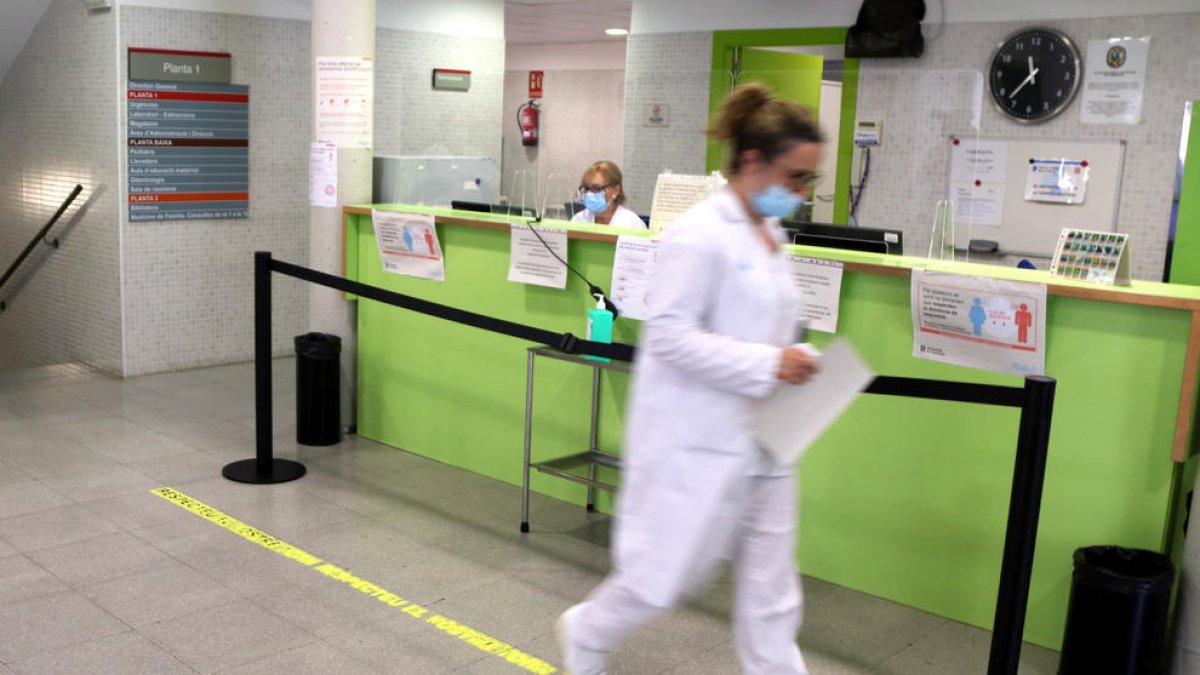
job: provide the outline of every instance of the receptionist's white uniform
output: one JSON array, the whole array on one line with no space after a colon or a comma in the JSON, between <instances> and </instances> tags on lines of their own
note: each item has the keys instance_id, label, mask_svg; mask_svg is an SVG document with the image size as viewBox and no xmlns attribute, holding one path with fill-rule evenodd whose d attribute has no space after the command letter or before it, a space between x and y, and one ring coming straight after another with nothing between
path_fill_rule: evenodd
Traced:
<instances>
[{"instance_id":1,"label":"receptionist's white uniform","mask_svg":"<svg viewBox=\"0 0 1200 675\"><path fill-rule=\"evenodd\" d=\"M754 442L748 429L752 405L782 384L777 377L782 348L794 342L800 300L782 252L769 251L731 187L724 187L676 220L663 239L647 297L648 313L637 354L623 450L623 475L614 536L614 570L583 604L572 627L575 641L583 648L606 653L637 626L673 605L710 578L722 560L732 560L735 575L734 634L744 672L750 675L794 675L808 673L795 640L801 618L802 596L794 563L796 494L794 467L778 464ZM776 218L768 220L768 230L782 243L784 236Z\"/></svg>"},{"instance_id":2,"label":"receptionist's white uniform","mask_svg":"<svg viewBox=\"0 0 1200 675\"><path fill-rule=\"evenodd\" d=\"M618 204L609 225L617 227L636 228L646 229L647 225L638 215L631 210L623 206ZM571 219L572 222L585 223L595 223L595 218L594 214L586 209L583 209L575 214Z\"/></svg>"}]
</instances>

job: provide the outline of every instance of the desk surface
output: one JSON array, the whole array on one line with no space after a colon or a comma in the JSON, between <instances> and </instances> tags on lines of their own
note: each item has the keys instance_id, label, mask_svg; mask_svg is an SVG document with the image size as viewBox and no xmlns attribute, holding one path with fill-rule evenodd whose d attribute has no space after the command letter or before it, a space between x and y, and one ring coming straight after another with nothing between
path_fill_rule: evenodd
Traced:
<instances>
[{"instance_id":1,"label":"desk surface","mask_svg":"<svg viewBox=\"0 0 1200 675\"><path fill-rule=\"evenodd\" d=\"M1050 295L1084 298L1111 302L1200 311L1200 287L1135 280L1130 286L1112 287L1051 277L1047 271L974 263L941 261L912 256L899 256L807 246L787 245L785 249L794 254L844 262L847 270L895 276L909 276L913 269L918 269L1034 283L1046 284ZM346 214L369 215L372 209L433 215L437 224L493 229L507 229L514 219L510 216L459 211L445 208L388 204L369 206L350 206L343 208ZM546 220L541 224L568 229L568 238L615 243L618 236L654 238L648 230L621 228L556 220Z\"/></svg>"}]
</instances>

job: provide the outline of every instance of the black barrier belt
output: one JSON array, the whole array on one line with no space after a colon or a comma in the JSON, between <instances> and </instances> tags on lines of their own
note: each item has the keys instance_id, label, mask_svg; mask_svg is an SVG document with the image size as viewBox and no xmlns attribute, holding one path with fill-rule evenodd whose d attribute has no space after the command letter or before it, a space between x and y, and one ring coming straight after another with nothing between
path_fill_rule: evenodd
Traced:
<instances>
[{"instance_id":1,"label":"black barrier belt","mask_svg":"<svg viewBox=\"0 0 1200 675\"><path fill-rule=\"evenodd\" d=\"M869 386L865 389L864 393L910 397L1012 407L1023 407L1025 400L1025 390L1021 388L971 383L888 376L877 376Z\"/></svg>"},{"instance_id":2,"label":"black barrier belt","mask_svg":"<svg viewBox=\"0 0 1200 675\"><path fill-rule=\"evenodd\" d=\"M508 321L416 298L271 258L271 269L280 273L386 304L552 347L569 354L578 354L602 357L629 362L633 360L635 349L633 345L622 343L602 343L581 339L570 333L560 333Z\"/></svg>"}]
</instances>

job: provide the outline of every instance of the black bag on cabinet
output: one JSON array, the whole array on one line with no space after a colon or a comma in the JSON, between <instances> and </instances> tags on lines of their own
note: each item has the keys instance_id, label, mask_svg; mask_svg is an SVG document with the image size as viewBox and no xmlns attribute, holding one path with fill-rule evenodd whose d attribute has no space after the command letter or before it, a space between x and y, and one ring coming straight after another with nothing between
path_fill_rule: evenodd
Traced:
<instances>
[{"instance_id":1,"label":"black bag on cabinet","mask_svg":"<svg viewBox=\"0 0 1200 675\"><path fill-rule=\"evenodd\" d=\"M923 54L924 44L920 22L924 19L926 9L924 0L864 0L857 17L855 25L850 28L846 36L845 54L847 58L910 57L919 57Z\"/></svg>"}]
</instances>

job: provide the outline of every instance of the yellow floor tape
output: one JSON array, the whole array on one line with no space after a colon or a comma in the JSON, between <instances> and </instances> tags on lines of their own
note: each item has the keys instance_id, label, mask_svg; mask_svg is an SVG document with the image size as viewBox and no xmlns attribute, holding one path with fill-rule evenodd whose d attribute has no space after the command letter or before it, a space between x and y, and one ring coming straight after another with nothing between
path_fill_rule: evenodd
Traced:
<instances>
[{"instance_id":1,"label":"yellow floor tape","mask_svg":"<svg viewBox=\"0 0 1200 675\"><path fill-rule=\"evenodd\" d=\"M378 586L357 577L351 573L203 503L169 487L161 487L150 492L215 524L241 537L346 585L376 600L397 608L406 616L421 620L424 624L453 637L457 638L479 650L502 659L526 671L540 675L548 675L560 672L556 667L523 652L499 640L439 614L434 613Z\"/></svg>"}]
</instances>

